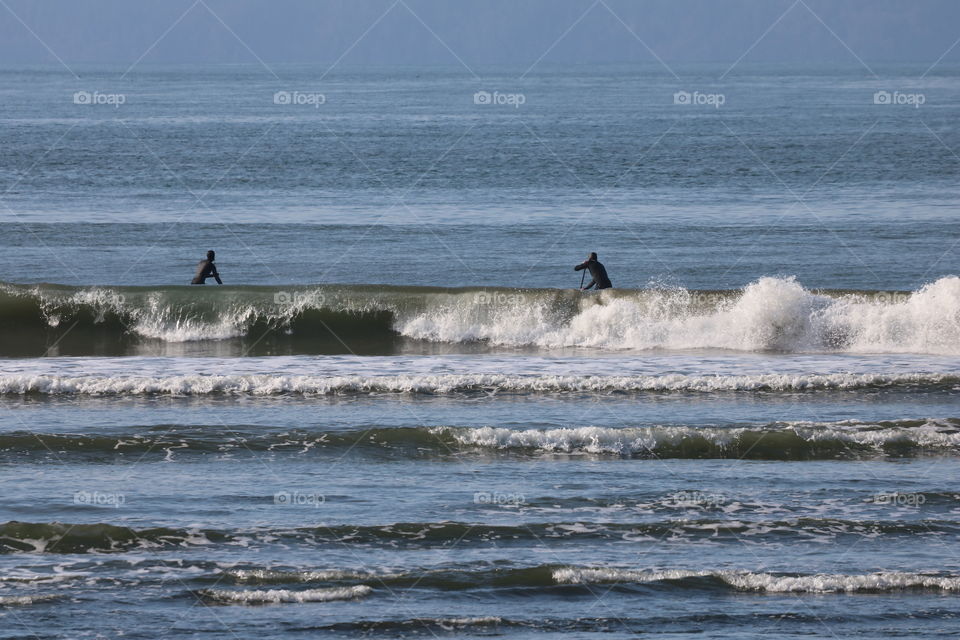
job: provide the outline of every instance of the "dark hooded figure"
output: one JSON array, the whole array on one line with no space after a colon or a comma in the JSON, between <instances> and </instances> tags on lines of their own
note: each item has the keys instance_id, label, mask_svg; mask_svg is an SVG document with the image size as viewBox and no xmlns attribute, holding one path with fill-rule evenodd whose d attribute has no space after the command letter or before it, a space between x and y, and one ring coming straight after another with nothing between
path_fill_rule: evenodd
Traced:
<instances>
[{"instance_id":1,"label":"dark hooded figure","mask_svg":"<svg viewBox=\"0 0 960 640\"><path fill-rule=\"evenodd\" d=\"M218 284L223 284L220 278L216 267L214 263L215 253L213 250L209 250L206 255L206 259L199 262L196 274L191 284L198 285L205 284L206 279L210 277L214 278Z\"/></svg>"},{"instance_id":2,"label":"dark hooded figure","mask_svg":"<svg viewBox=\"0 0 960 640\"><path fill-rule=\"evenodd\" d=\"M588 290L595 286L597 290L602 289L612 288L612 284L608 277L605 267L597 259L597 254L593 251L586 261L574 267L574 271L579 271L584 269L588 269L592 278L591 282L581 289Z\"/></svg>"}]
</instances>

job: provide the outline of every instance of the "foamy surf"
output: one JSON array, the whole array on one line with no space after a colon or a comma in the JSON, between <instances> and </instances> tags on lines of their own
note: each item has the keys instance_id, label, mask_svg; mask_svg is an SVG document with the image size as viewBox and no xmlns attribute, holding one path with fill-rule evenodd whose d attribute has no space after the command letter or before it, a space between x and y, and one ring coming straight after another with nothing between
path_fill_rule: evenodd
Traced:
<instances>
[{"instance_id":1,"label":"foamy surf","mask_svg":"<svg viewBox=\"0 0 960 640\"><path fill-rule=\"evenodd\" d=\"M150 376L69 376L22 374L0 376L0 394L75 395L80 396L131 395L201 396L215 394L265 396L286 395L328 395L389 393L412 394L493 393L561 393L584 392L598 393L683 392L794 392L899 387L955 387L960 384L960 376L942 373L855 374L850 373L825 374L692 375L683 374L619 376L460 374L373 376L202 375Z\"/></svg>"},{"instance_id":2,"label":"foamy surf","mask_svg":"<svg viewBox=\"0 0 960 640\"><path fill-rule=\"evenodd\" d=\"M262 590L240 590L210 589L202 590L197 593L202 597L221 604L238 604L243 605L297 603L319 603L363 598L372 592L371 587L364 585L357 585L352 587L299 590L280 589Z\"/></svg>"},{"instance_id":3,"label":"foamy surf","mask_svg":"<svg viewBox=\"0 0 960 640\"><path fill-rule=\"evenodd\" d=\"M350 579L355 580L363 580L383 577L375 574L350 571L329 570L297 571L270 569L240 569L224 571L225 575L238 584L250 583L259 584L298 582L324 582Z\"/></svg>"},{"instance_id":4,"label":"foamy surf","mask_svg":"<svg viewBox=\"0 0 960 640\"><path fill-rule=\"evenodd\" d=\"M446 342L485 340L493 344L547 348L580 347L643 350L727 349L741 351L805 352L810 351L954 354L960 352L960 278L948 276L911 294L874 292L823 294L804 289L795 279L763 277L740 292L695 292L684 290L606 293L579 301L574 314L555 314L551 306L519 293L520 301L501 305L486 314L471 313L461 305L449 304L411 317L399 317L396 327L401 334L415 338Z\"/></svg>"},{"instance_id":5,"label":"foamy surf","mask_svg":"<svg viewBox=\"0 0 960 640\"><path fill-rule=\"evenodd\" d=\"M790 423L759 428L753 427L718 428L714 427L664 426L630 428L584 427L520 430L494 427L466 428L437 427L432 430L438 437L451 438L457 445L504 451L528 451L542 453L581 453L603 455L666 457L702 457L706 458L747 457L768 459L845 458L884 452L888 449L905 453L911 450L923 450L944 454L960 451L960 432L951 421L926 421L920 425L899 425Z\"/></svg>"},{"instance_id":6,"label":"foamy surf","mask_svg":"<svg viewBox=\"0 0 960 640\"><path fill-rule=\"evenodd\" d=\"M692 578L713 578L738 591L756 591L772 593L845 593L864 592L875 593L911 590L923 590L953 592L960 591L960 577L918 573L896 572L879 572L857 575L831 574L800 575L788 576L764 573L726 571L648 570L635 570L608 568L562 568L553 572L553 579L560 584L596 584L651 583L686 580Z\"/></svg>"},{"instance_id":7,"label":"foamy surf","mask_svg":"<svg viewBox=\"0 0 960 640\"><path fill-rule=\"evenodd\" d=\"M50 602L58 599L62 596L55 594L42 594L38 595L2 596L0 596L0 607L27 606L40 603Z\"/></svg>"},{"instance_id":8,"label":"foamy surf","mask_svg":"<svg viewBox=\"0 0 960 640\"><path fill-rule=\"evenodd\" d=\"M689 350L718 349L748 352L912 353L938 355L960 355L960 277L949 275L912 292L858 291L810 291L793 278L764 277L737 291L694 291L683 289L611 290L587 296L567 290L480 288L449 289L363 285L297 286L282 290L265 287L229 287L201 293L185 287L145 288L81 288L0 284L0 319L9 314L19 320L18 339L45 343L66 327L92 332L115 349L133 348L124 342L176 344L270 338L287 345L295 352L318 353L347 344L354 350L387 349L397 339L428 343L477 343L506 348L632 350Z\"/></svg>"}]
</instances>

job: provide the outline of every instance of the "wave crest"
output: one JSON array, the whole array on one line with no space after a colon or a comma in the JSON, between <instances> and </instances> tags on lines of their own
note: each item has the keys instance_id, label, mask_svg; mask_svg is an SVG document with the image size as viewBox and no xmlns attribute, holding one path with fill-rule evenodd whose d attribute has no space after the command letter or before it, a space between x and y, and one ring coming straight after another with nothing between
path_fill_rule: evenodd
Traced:
<instances>
[{"instance_id":1,"label":"wave crest","mask_svg":"<svg viewBox=\"0 0 960 640\"><path fill-rule=\"evenodd\" d=\"M950 275L912 292L852 291L809 291L793 278L764 277L738 291L644 290L608 290L590 295L568 290L476 288L448 289L358 285L302 286L283 291L267 287L81 288L0 284L0 323L16 328L0 342L0 353L16 355L33 344L46 345L68 325L77 336L60 344L61 354L96 342L93 353L141 353L153 343L168 345L196 342L241 342L251 338L250 348L298 353L341 353L345 344L356 353L393 353L406 341L417 343L474 343L503 348L638 350L726 349L740 351L960 354L960 278Z\"/></svg>"},{"instance_id":2,"label":"wave crest","mask_svg":"<svg viewBox=\"0 0 960 640\"><path fill-rule=\"evenodd\" d=\"M48 459L54 450L59 458L84 458L109 462L135 453L145 460L161 456L165 461L193 455L224 454L232 456L269 452L316 456L350 454L410 458L460 456L464 454L522 456L550 454L666 458L794 460L853 459L887 456L960 455L960 419L940 420L904 420L876 423L845 422L833 423L796 422L741 426L706 426L666 425L615 428L592 426L521 430L493 427L456 427L452 426L373 428L342 430L307 430L277 431L232 427L226 431L213 425L151 427L147 432L65 434L19 431L0 434L0 460L22 461L26 456Z\"/></svg>"}]
</instances>

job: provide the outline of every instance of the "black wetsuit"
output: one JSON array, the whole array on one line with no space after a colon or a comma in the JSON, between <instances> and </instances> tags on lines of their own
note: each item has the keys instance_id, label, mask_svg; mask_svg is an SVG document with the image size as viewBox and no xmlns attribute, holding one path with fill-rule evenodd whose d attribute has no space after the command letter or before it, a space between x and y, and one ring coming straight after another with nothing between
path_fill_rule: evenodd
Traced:
<instances>
[{"instance_id":1,"label":"black wetsuit","mask_svg":"<svg viewBox=\"0 0 960 640\"><path fill-rule=\"evenodd\" d=\"M592 278L591 282L583 288L588 289L595 286L598 289L612 288L612 284L608 277L605 267L598 260L589 260L579 265L575 266L574 270L579 271L584 269L588 269Z\"/></svg>"},{"instance_id":2,"label":"black wetsuit","mask_svg":"<svg viewBox=\"0 0 960 640\"><path fill-rule=\"evenodd\" d=\"M215 265L212 260L203 260L199 262L196 274L191 283L195 285L201 284L205 284L205 280L210 277L214 278L218 284L223 284L220 278Z\"/></svg>"}]
</instances>

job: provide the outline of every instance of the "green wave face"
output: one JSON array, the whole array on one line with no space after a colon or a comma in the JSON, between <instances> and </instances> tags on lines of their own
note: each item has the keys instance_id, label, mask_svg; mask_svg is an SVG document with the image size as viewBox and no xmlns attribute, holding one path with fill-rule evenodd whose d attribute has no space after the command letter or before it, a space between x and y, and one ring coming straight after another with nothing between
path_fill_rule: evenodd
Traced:
<instances>
[{"instance_id":1,"label":"green wave face","mask_svg":"<svg viewBox=\"0 0 960 640\"><path fill-rule=\"evenodd\" d=\"M497 349L549 352L583 348L619 351L716 349L755 352L826 352L915 353L949 355L960 354L960 278L947 276L914 292L848 291L808 291L792 278L763 278L737 291L643 290L610 290L594 293L552 289L462 288L450 289L369 285L265 286L87 287L0 284L0 356L180 355L377 354L491 351Z\"/></svg>"}]
</instances>

